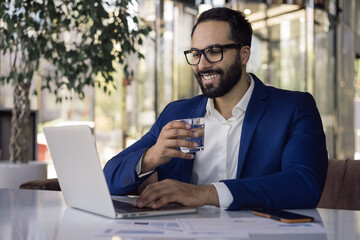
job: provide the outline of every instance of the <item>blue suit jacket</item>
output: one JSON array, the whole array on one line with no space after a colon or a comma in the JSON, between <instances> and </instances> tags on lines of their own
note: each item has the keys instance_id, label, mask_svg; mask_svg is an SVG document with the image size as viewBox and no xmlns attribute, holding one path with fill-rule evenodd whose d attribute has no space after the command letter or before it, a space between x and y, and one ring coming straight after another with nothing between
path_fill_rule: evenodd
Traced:
<instances>
[{"instance_id":1,"label":"blue suit jacket","mask_svg":"<svg viewBox=\"0 0 360 240\"><path fill-rule=\"evenodd\" d=\"M313 98L309 93L288 91L266 86L252 74L255 82L254 90L247 108L243 124L239 153L237 175L236 179L223 180L232 193L234 200L227 210L234 210L257 207L277 209L292 208L315 208L320 198L326 178L328 160L324 133L320 116ZM205 116L207 98L200 95L191 99L172 102L162 112L150 130L140 140L111 159L104 168L106 178L111 194L126 194L136 189L146 178L139 179L135 171L135 166L140 158L147 149L155 144L163 126L172 120L185 118ZM175 159L157 168L159 181L167 178L189 183L193 165L193 160Z\"/></svg>"}]
</instances>

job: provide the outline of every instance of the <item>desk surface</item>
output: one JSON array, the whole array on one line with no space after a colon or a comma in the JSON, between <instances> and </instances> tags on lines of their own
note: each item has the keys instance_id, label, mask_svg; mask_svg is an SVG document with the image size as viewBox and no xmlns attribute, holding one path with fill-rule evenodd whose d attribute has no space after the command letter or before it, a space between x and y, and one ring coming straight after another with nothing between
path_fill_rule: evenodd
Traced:
<instances>
[{"instance_id":1,"label":"desk surface","mask_svg":"<svg viewBox=\"0 0 360 240\"><path fill-rule=\"evenodd\" d=\"M109 237L100 237L93 234L98 229L110 220L104 217L66 207L61 192L41 191L9 189L0 189L0 240L50 240L54 239L58 240L69 239L100 239L125 240L131 238ZM325 234L296 234L272 235L252 234L249 239L254 240L268 239L287 240L285 239L297 240L301 239L314 240L360 240L360 211L317 209L295 210L294 212L300 213L312 216L329 231ZM189 217L193 218L204 217L209 218L230 217L248 217L252 214L248 211L238 211L232 212L226 211L222 211L216 208L208 208L204 207L199 209L198 213L194 214L177 215L177 217ZM174 217L168 216L166 217L155 217L150 219L171 219Z\"/></svg>"}]
</instances>

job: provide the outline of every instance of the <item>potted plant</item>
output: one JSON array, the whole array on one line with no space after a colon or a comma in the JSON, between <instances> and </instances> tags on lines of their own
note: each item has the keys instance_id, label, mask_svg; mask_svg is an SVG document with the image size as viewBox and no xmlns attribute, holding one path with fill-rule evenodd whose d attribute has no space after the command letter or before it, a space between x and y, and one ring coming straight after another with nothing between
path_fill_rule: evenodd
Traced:
<instances>
[{"instance_id":1,"label":"potted plant","mask_svg":"<svg viewBox=\"0 0 360 240\"><path fill-rule=\"evenodd\" d=\"M13 85L13 102L10 147L10 163L20 162L28 163L28 147L25 143L30 138L28 129L29 125L30 104L29 93L34 74L41 76L42 82L42 89L46 89L55 94L58 102L62 100L58 90L64 88L77 95L82 99L84 95L84 86L95 86L102 87L105 92L109 92L108 86L113 84L112 74L115 70L113 66L114 61L123 65L125 75L128 79L133 74L128 71L126 59L129 54L137 54L137 57L142 58L142 54L138 52L138 48L142 43L142 37L148 34L150 28L140 24L138 16L127 9L133 4L133 0L115 0L111 1L95 0L1 0L0 5L0 54L9 56L9 71L0 74L0 83ZM95 77L99 73L105 80L105 84L101 84ZM46 71L40 74L38 70L40 66L47 66Z\"/></svg>"}]
</instances>

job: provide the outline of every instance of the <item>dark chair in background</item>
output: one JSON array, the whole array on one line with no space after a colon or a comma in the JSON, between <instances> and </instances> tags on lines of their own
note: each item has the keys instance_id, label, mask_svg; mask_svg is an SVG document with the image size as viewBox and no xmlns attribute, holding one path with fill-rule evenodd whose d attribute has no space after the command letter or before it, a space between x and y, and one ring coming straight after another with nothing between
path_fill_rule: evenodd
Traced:
<instances>
[{"instance_id":1,"label":"dark chair in background","mask_svg":"<svg viewBox=\"0 0 360 240\"><path fill-rule=\"evenodd\" d=\"M360 210L360 160L329 160L329 164L327 178L324 190L319 203L317 207L322 208L339 209L356 210ZM31 181L23 184L19 187L22 189L51 190L59 191L61 190L57 179L43 179L41 180Z\"/></svg>"},{"instance_id":2,"label":"dark chair in background","mask_svg":"<svg viewBox=\"0 0 360 240\"><path fill-rule=\"evenodd\" d=\"M329 165L328 169L327 178L324 190L319 203L317 207L322 208L340 209L355 210L360 210L360 160L329 160Z\"/></svg>"},{"instance_id":3,"label":"dark chair in background","mask_svg":"<svg viewBox=\"0 0 360 240\"><path fill-rule=\"evenodd\" d=\"M55 179L41 179L27 182L20 185L20 189L24 189L41 190L60 191L61 191L61 189L57 178L53 178Z\"/></svg>"}]
</instances>

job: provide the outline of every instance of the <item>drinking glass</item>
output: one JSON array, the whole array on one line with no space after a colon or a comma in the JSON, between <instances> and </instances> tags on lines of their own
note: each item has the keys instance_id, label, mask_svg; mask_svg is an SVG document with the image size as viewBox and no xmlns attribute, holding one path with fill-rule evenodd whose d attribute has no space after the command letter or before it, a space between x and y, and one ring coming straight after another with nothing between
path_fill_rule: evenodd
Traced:
<instances>
[{"instance_id":1,"label":"drinking glass","mask_svg":"<svg viewBox=\"0 0 360 240\"><path fill-rule=\"evenodd\" d=\"M198 151L202 151L204 148L204 138L205 122L205 118L201 117L197 118L195 118L181 119L177 120L180 121L185 122L190 124L191 126L191 128L190 129L195 131L198 132L199 136L197 137L191 137L185 138L186 141L190 141L198 143L198 147L196 148L180 147L180 150L185 153L194 153Z\"/></svg>"}]
</instances>

